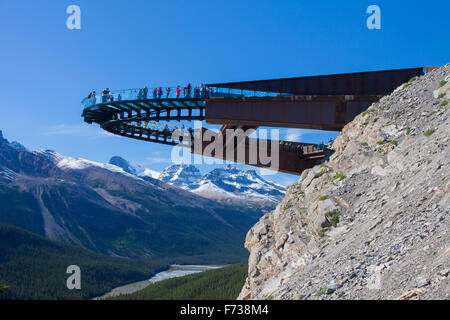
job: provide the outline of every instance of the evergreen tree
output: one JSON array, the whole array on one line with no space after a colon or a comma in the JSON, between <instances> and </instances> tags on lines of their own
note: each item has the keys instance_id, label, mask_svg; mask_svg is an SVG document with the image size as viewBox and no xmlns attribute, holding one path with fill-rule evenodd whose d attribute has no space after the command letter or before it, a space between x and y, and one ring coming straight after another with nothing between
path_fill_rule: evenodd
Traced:
<instances>
[{"instance_id":1,"label":"evergreen tree","mask_svg":"<svg viewBox=\"0 0 450 320\"><path fill-rule=\"evenodd\" d=\"M245 282L248 266L241 264L227 266L220 269L205 271L205 272L169 279L152 284L141 290L131 294L109 298L115 300L233 300L237 298Z\"/></svg>"}]
</instances>

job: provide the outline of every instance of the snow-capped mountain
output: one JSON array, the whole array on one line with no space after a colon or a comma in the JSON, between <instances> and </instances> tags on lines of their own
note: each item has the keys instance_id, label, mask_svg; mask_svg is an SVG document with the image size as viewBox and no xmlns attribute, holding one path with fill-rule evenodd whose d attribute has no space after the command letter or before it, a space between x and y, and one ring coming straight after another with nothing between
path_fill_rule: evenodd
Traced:
<instances>
[{"instance_id":1,"label":"snow-capped mountain","mask_svg":"<svg viewBox=\"0 0 450 320\"><path fill-rule=\"evenodd\" d=\"M246 232L260 217L260 211L235 206L208 199L193 193L157 180L137 176L126 171L117 165L64 156L52 150L28 151L17 144L9 143L0 132L0 223L11 224L54 240L65 242L108 255L130 257L159 257L201 255L222 251L227 255L242 256L246 254L242 247L242 242Z\"/></svg>"},{"instance_id":2,"label":"snow-capped mountain","mask_svg":"<svg viewBox=\"0 0 450 320\"><path fill-rule=\"evenodd\" d=\"M138 171L139 172L143 171L143 168L141 166L133 165L131 163L119 156L113 156L108 162L109 164L117 166L121 168L126 172L130 173L131 174L138 175Z\"/></svg>"},{"instance_id":3,"label":"snow-capped mountain","mask_svg":"<svg viewBox=\"0 0 450 320\"><path fill-rule=\"evenodd\" d=\"M64 156L53 150L40 150L32 152L32 153L52 161L57 167L63 170L83 170L92 167L100 168L105 169L109 171L123 174L133 178L137 178L135 174L131 174L120 167L119 166L107 163L102 163L89 160L81 158L76 158Z\"/></svg>"},{"instance_id":4,"label":"snow-capped mountain","mask_svg":"<svg viewBox=\"0 0 450 320\"><path fill-rule=\"evenodd\" d=\"M146 167L143 171L138 174L141 177L150 177L154 179L158 179L161 173L157 171L152 170L147 168Z\"/></svg>"},{"instance_id":5,"label":"snow-capped mountain","mask_svg":"<svg viewBox=\"0 0 450 320\"><path fill-rule=\"evenodd\" d=\"M217 168L202 176L199 170L193 165L172 165L161 172L158 178L166 183L183 188L206 198L222 201L239 205L250 206L254 207L256 205L264 210L271 210L284 197L285 189L283 186L273 183L262 178L253 170L243 171L233 166L228 165L222 168Z\"/></svg>"},{"instance_id":6,"label":"snow-capped mountain","mask_svg":"<svg viewBox=\"0 0 450 320\"><path fill-rule=\"evenodd\" d=\"M169 184L189 191L206 198L235 205L253 207L258 207L265 211L272 210L276 204L280 202L284 195L285 191L284 187L264 179L253 170L244 171L240 170L236 167L228 165L222 168L217 168L203 175L195 165L172 165L168 167L161 172L158 172L130 162L119 156L113 156L108 163L101 163L79 158L64 157L53 151L49 150L37 151L36 152L52 160L60 169L67 170L81 170L90 167L97 167L131 176L136 179L148 177L162 181Z\"/></svg>"},{"instance_id":7,"label":"snow-capped mountain","mask_svg":"<svg viewBox=\"0 0 450 320\"><path fill-rule=\"evenodd\" d=\"M201 180L202 176L198 168L193 165L173 165L168 167L164 170L161 173L157 178L162 181L170 184L175 186L187 189L191 189L191 186L196 184Z\"/></svg>"},{"instance_id":8,"label":"snow-capped mountain","mask_svg":"<svg viewBox=\"0 0 450 320\"><path fill-rule=\"evenodd\" d=\"M196 184L190 186L190 191L208 198L222 199L231 198L237 198L243 200L257 202L269 202L278 203L284 197L285 191L284 187L268 181L259 176L255 170L242 171L233 166L228 165L224 167L215 169L208 173Z\"/></svg>"},{"instance_id":9,"label":"snow-capped mountain","mask_svg":"<svg viewBox=\"0 0 450 320\"><path fill-rule=\"evenodd\" d=\"M160 173L156 171L146 168L142 167L142 166L128 161L119 156L114 156L109 160L108 164L116 166L122 169L126 172L140 177L150 177L156 179L158 179Z\"/></svg>"}]
</instances>

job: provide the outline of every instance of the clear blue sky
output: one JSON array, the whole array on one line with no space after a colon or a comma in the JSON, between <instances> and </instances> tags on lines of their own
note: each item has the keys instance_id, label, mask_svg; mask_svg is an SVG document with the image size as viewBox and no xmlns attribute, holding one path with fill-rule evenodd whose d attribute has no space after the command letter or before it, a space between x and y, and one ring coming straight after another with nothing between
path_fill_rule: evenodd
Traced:
<instances>
[{"instance_id":1,"label":"clear blue sky","mask_svg":"<svg viewBox=\"0 0 450 320\"><path fill-rule=\"evenodd\" d=\"M82 122L80 100L92 90L132 88L147 86L174 86L178 84L222 82L401 68L449 63L450 44L447 38L449 27L448 13L450 8L449 1L286 1L264 0L252 1L234 0L220 1L82 0L27 1L15 0L0 0L0 37L2 45L0 52L0 128L8 139L21 142L30 149L53 149L65 155L105 162L113 155L119 155L152 169L160 170L169 164L170 148L124 138L105 136L97 127ZM66 8L72 4L80 5L82 16L82 30L68 30L66 26ZM376 3L381 9L381 30L369 30L366 26L366 7ZM319 142L335 135L319 134L309 131L289 131L284 134L300 137L306 142ZM283 183L295 182L295 176L279 175L273 180Z\"/></svg>"}]
</instances>

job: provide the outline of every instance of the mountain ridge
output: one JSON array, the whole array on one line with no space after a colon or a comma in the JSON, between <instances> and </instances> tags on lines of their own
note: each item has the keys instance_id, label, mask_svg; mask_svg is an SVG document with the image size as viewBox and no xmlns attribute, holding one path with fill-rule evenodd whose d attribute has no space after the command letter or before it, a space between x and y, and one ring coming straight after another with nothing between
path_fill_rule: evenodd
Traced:
<instances>
[{"instance_id":1,"label":"mountain ridge","mask_svg":"<svg viewBox=\"0 0 450 320\"><path fill-rule=\"evenodd\" d=\"M187 190L203 197L232 205L257 209L266 212L272 210L275 206L283 198L285 191L285 187L266 180L257 174L255 170L251 170L243 171L234 166L227 165L222 168L216 168L203 175L195 165L180 164L170 165L158 174L153 171L151 174L145 174L145 169L141 166L133 164L119 156L113 156L108 163L116 165L126 171L140 177L144 177L149 176L154 179L160 180L171 185Z\"/></svg>"},{"instance_id":2,"label":"mountain ridge","mask_svg":"<svg viewBox=\"0 0 450 320\"><path fill-rule=\"evenodd\" d=\"M222 252L224 257L233 257L230 262L241 260L246 254L242 244L246 230L260 215L257 211L246 211L212 201L148 177L140 177L126 172L115 165L99 163L80 158L65 157L54 151L46 150L31 152L10 144L1 134L0 143L0 221L70 244L77 245L96 252L113 256L140 257L164 257L168 256L217 254Z\"/></svg>"},{"instance_id":3,"label":"mountain ridge","mask_svg":"<svg viewBox=\"0 0 450 320\"><path fill-rule=\"evenodd\" d=\"M228 165L223 168L217 168L204 175L198 183L190 186L192 192L206 197L233 202L235 198L234 204L242 201L248 205L253 204L257 205L260 204L264 211L271 210L282 198L285 192L285 188L281 186L263 179L257 174L255 170L242 171L231 165Z\"/></svg>"}]
</instances>

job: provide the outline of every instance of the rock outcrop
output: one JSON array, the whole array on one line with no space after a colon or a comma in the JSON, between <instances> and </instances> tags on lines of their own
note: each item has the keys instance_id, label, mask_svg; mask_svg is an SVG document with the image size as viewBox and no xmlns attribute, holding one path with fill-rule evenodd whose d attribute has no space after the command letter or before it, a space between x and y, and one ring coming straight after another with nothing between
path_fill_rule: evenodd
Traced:
<instances>
[{"instance_id":1,"label":"rock outcrop","mask_svg":"<svg viewBox=\"0 0 450 320\"><path fill-rule=\"evenodd\" d=\"M248 277L238 299L449 299L450 244L449 225L450 152L448 146L450 129L448 100L450 92L450 64L413 79L376 103L349 123L333 143L334 154L322 164L303 172L298 183L288 188L285 197L275 210L265 216L248 232L245 245L250 252Z\"/></svg>"}]
</instances>

